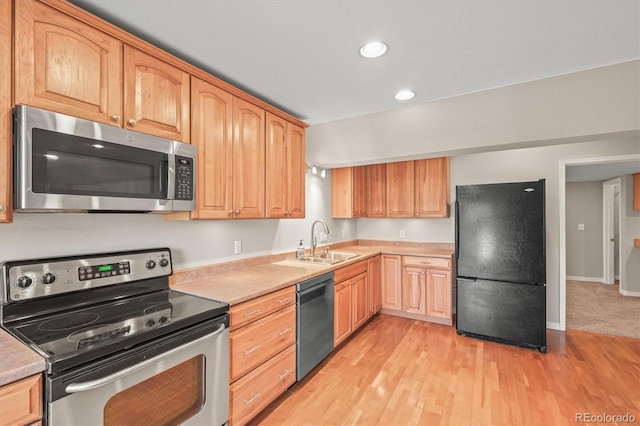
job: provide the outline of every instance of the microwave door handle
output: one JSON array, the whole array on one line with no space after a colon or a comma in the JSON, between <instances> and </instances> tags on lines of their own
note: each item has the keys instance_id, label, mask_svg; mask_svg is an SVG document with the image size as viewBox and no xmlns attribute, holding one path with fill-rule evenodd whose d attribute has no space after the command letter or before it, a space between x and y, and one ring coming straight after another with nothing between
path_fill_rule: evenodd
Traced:
<instances>
[{"instance_id":1,"label":"microwave door handle","mask_svg":"<svg viewBox=\"0 0 640 426\"><path fill-rule=\"evenodd\" d=\"M165 199L169 198L168 189L164 187L164 183L166 180L169 184L169 163L167 158L160 162L158 182L159 184L159 199Z\"/></svg>"},{"instance_id":2,"label":"microwave door handle","mask_svg":"<svg viewBox=\"0 0 640 426\"><path fill-rule=\"evenodd\" d=\"M218 329L214 332L191 342L168 351L158 356L146 360L140 363L101 378L84 382L74 383L68 384L65 390L68 393L76 393L95 389L117 380L134 372L156 363L161 360L170 357L179 353L190 347L203 343L203 341L221 333L226 327L225 323L221 323Z\"/></svg>"},{"instance_id":3,"label":"microwave door handle","mask_svg":"<svg viewBox=\"0 0 640 426\"><path fill-rule=\"evenodd\" d=\"M175 174L176 168L175 155L168 155L163 164L164 168L164 173L162 169L161 170L160 183L162 192L162 186L165 178L167 183L167 188L164 189L165 193L164 199L175 199Z\"/></svg>"}]
</instances>

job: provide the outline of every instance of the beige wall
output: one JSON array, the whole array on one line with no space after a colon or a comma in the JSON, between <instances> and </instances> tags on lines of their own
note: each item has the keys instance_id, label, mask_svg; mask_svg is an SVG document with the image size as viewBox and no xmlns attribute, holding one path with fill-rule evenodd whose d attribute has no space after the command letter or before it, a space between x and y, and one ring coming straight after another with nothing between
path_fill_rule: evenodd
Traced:
<instances>
[{"instance_id":1,"label":"beige wall","mask_svg":"<svg viewBox=\"0 0 640 426\"><path fill-rule=\"evenodd\" d=\"M569 279L573 277L590 281L601 281L603 277L603 191L602 182L567 182L566 187L566 274ZM581 231L577 228L579 224L585 224L585 229Z\"/></svg>"},{"instance_id":2,"label":"beige wall","mask_svg":"<svg viewBox=\"0 0 640 426\"><path fill-rule=\"evenodd\" d=\"M312 126L307 131L307 159L314 164L331 167L446 155L457 155L477 152L616 138L640 133L640 61L637 60L561 76L455 97L396 110Z\"/></svg>"}]
</instances>

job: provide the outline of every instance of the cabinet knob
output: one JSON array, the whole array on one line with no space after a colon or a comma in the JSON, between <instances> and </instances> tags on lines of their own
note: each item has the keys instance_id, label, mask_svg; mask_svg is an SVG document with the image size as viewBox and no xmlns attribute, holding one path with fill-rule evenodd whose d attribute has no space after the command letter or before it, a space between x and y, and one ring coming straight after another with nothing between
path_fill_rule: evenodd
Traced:
<instances>
[{"instance_id":1,"label":"cabinet knob","mask_svg":"<svg viewBox=\"0 0 640 426\"><path fill-rule=\"evenodd\" d=\"M240 214L240 210L235 210L235 214L238 215Z\"/></svg>"},{"instance_id":2,"label":"cabinet knob","mask_svg":"<svg viewBox=\"0 0 640 426\"><path fill-rule=\"evenodd\" d=\"M111 116L113 117L111 117L114 122L119 122L121 118L119 115L115 114L113 115Z\"/></svg>"},{"instance_id":3,"label":"cabinet knob","mask_svg":"<svg viewBox=\"0 0 640 426\"><path fill-rule=\"evenodd\" d=\"M2 213L6 211L6 206L2 204L0 204L0 213Z\"/></svg>"},{"instance_id":4,"label":"cabinet knob","mask_svg":"<svg viewBox=\"0 0 640 426\"><path fill-rule=\"evenodd\" d=\"M233 210L229 210L228 213L229 215L233 215L234 211Z\"/></svg>"},{"instance_id":5,"label":"cabinet knob","mask_svg":"<svg viewBox=\"0 0 640 426\"><path fill-rule=\"evenodd\" d=\"M131 126L135 126L136 124L137 123L135 119L130 119L129 118L128 123Z\"/></svg>"}]
</instances>

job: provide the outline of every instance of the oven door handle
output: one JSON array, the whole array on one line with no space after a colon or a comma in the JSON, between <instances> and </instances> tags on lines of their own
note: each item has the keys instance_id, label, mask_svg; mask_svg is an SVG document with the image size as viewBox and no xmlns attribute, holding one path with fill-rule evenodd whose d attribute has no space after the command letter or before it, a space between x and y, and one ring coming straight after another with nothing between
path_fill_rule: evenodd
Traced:
<instances>
[{"instance_id":1,"label":"oven door handle","mask_svg":"<svg viewBox=\"0 0 640 426\"><path fill-rule=\"evenodd\" d=\"M202 341L220 333L227 327L223 322L216 331L193 341L185 345L180 346L162 354L125 369L101 378L84 382L74 383L68 384L65 390L68 393L76 393L95 389L117 380L134 372L144 368L161 360L172 356L190 347L201 343Z\"/></svg>"}]
</instances>

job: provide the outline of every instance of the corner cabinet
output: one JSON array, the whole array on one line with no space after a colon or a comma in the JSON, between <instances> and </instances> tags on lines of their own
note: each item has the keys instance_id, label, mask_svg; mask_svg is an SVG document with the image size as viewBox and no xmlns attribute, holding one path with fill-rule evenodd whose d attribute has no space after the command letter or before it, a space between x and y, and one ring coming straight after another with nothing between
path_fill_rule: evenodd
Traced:
<instances>
[{"instance_id":1,"label":"corner cabinet","mask_svg":"<svg viewBox=\"0 0 640 426\"><path fill-rule=\"evenodd\" d=\"M6 77L11 75L12 39L12 1L0 1L0 75L5 76L4 78L0 78L0 222L10 222L12 218L12 142L12 111L12 78Z\"/></svg>"},{"instance_id":2,"label":"corner cabinet","mask_svg":"<svg viewBox=\"0 0 640 426\"><path fill-rule=\"evenodd\" d=\"M271 113L267 112L266 117L266 218L305 218L305 130Z\"/></svg>"}]
</instances>

